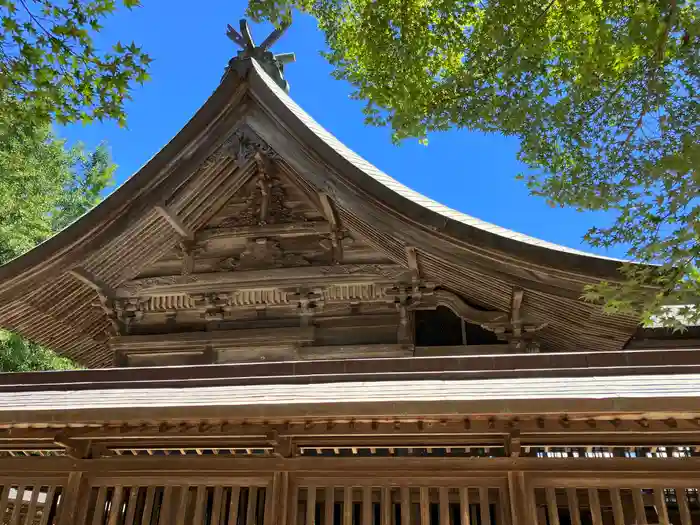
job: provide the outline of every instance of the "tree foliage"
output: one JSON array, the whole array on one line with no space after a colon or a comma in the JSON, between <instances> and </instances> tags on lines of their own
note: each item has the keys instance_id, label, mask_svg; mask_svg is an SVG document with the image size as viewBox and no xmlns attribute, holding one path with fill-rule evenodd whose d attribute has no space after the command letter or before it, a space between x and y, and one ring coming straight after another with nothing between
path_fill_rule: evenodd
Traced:
<instances>
[{"instance_id":1,"label":"tree foliage","mask_svg":"<svg viewBox=\"0 0 700 525\"><path fill-rule=\"evenodd\" d=\"M75 369L76 365L70 360L59 356L54 352L29 341L16 334L0 329L0 372L16 372Z\"/></svg>"},{"instance_id":2,"label":"tree foliage","mask_svg":"<svg viewBox=\"0 0 700 525\"><path fill-rule=\"evenodd\" d=\"M81 144L70 148L52 134L48 125L26 133L0 133L0 232L0 265L32 248L79 217L99 202L103 190L111 183L115 167L112 163L106 147L102 146L89 153ZM15 334L0 330L0 371L13 371L63 369L75 366L69 360L59 357L51 351L23 339Z\"/></svg>"},{"instance_id":3,"label":"tree foliage","mask_svg":"<svg viewBox=\"0 0 700 525\"><path fill-rule=\"evenodd\" d=\"M0 128L15 129L20 126L43 126L53 122L62 124L115 118L121 125L125 123L123 105L134 82L143 82L148 78L146 69L151 59L134 43L125 45L117 41L109 52L98 51L93 41L93 35L100 31L102 19L117 9L116 0L0 0ZM139 5L139 0L122 0L123 5L130 9Z\"/></svg>"},{"instance_id":4,"label":"tree foliage","mask_svg":"<svg viewBox=\"0 0 700 525\"><path fill-rule=\"evenodd\" d=\"M365 100L368 123L392 126L396 140L455 127L503 134L520 139L519 157L531 170L523 176L534 194L545 197L552 206L572 206L580 210L607 210L615 217L612 224L592 228L584 238L595 247L626 246L630 257L647 265L625 265L620 283L603 283L586 291L586 299L604 301L609 311L643 312L649 320L664 303L683 302L694 305L682 311L688 321L700 317L697 305L700 288L697 272L700 260L700 94L700 5L694 0L549 0L543 2L509 0L250 0L249 11L256 18L281 23L297 8L316 17L330 47L325 56L335 68L334 74L354 85L356 98Z\"/></svg>"},{"instance_id":5,"label":"tree foliage","mask_svg":"<svg viewBox=\"0 0 700 525\"><path fill-rule=\"evenodd\" d=\"M102 29L101 21L117 9L117 0L0 0L0 211L0 265L28 250L77 218L96 204L103 189L111 183L114 167L104 146L88 153L81 145L69 149L50 132L50 125L110 119L125 124L124 104L134 84L146 81L150 57L133 42L127 45L117 42L107 51L98 50L92 38ZM50 351L8 332L0 331L0 371L66 368L73 364ZM121 4L129 9L139 6L139 0L121 0Z\"/></svg>"}]
</instances>

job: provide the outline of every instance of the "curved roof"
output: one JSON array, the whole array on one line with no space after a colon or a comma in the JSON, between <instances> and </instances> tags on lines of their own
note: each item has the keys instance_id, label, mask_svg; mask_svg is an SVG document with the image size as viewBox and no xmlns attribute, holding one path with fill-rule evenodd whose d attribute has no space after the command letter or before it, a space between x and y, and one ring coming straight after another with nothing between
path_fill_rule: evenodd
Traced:
<instances>
[{"instance_id":1,"label":"curved roof","mask_svg":"<svg viewBox=\"0 0 700 525\"><path fill-rule=\"evenodd\" d=\"M413 190L379 169L346 146L318 123L307 113L283 90L264 71L260 65L254 62L255 72L265 85L288 109L299 121L304 126L313 131L317 137L368 177L383 185L387 190L395 193L421 208L434 214L446 222L457 222L480 231L487 235L492 235L513 241L549 250L581 256L593 260L605 260L617 263L624 262L620 259L602 256L556 244L501 227L453 209ZM457 236L462 232L456 231Z\"/></svg>"},{"instance_id":2,"label":"curved roof","mask_svg":"<svg viewBox=\"0 0 700 525\"><path fill-rule=\"evenodd\" d=\"M552 324L550 339L555 347L570 347L586 336L590 347L611 350L622 348L637 326L637 320L620 316L602 316L597 308L578 301L583 285L602 279L617 280L620 261L593 255L529 237L455 211L411 190L354 153L303 111L252 59L240 60L191 120L159 153L92 211L28 253L0 267L0 324L94 366L105 366L108 349L98 335L109 322L90 311L96 288L113 289L136 275L145 263L176 244L180 236L152 210L190 183L199 166L226 140L222 134L243 122L276 151L283 160L310 185L337 202L343 219L395 259L405 258L403 246L417 247L427 277L486 307L507 310L513 286L529 290L531 315ZM92 277L92 287L77 282L67 273L77 266L87 269ZM91 318L77 327L83 316ZM189 205L182 199L182 209Z\"/></svg>"}]
</instances>

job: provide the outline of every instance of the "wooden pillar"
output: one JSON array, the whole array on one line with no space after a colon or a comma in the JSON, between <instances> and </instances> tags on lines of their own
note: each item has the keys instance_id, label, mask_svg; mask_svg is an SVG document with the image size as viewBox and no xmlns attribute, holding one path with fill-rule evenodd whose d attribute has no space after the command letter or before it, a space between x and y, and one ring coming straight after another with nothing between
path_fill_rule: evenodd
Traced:
<instances>
[{"instance_id":1,"label":"wooden pillar","mask_svg":"<svg viewBox=\"0 0 700 525\"><path fill-rule=\"evenodd\" d=\"M289 521L290 507L296 509L296 502L290 506L290 485L288 472L276 472L273 476L272 481L269 487L265 508L264 525L286 525Z\"/></svg>"},{"instance_id":2,"label":"wooden pillar","mask_svg":"<svg viewBox=\"0 0 700 525\"><path fill-rule=\"evenodd\" d=\"M524 472L508 472L508 496L510 507L511 521L512 525L529 525L537 523L537 512L534 503L534 496L532 488L528 486Z\"/></svg>"},{"instance_id":3,"label":"wooden pillar","mask_svg":"<svg viewBox=\"0 0 700 525\"><path fill-rule=\"evenodd\" d=\"M68 481L61 495L61 501L56 525L82 525L85 521L87 508L89 497L89 487L83 472L71 472L68 477Z\"/></svg>"}]
</instances>

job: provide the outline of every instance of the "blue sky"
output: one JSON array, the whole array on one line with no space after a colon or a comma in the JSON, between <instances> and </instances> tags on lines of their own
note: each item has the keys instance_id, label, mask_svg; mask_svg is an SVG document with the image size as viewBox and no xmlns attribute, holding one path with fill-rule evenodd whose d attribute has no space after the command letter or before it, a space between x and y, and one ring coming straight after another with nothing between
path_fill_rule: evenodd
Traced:
<instances>
[{"instance_id":1,"label":"blue sky","mask_svg":"<svg viewBox=\"0 0 700 525\"><path fill-rule=\"evenodd\" d=\"M430 136L428 147L409 140L396 147L391 143L389 130L364 126L362 111L363 102L350 100L351 87L347 83L335 80L330 76L331 68L319 54L325 45L322 33L317 30L313 18L297 16L292 26L273 48L277 52L296 52L297 62L286 67L285 74L291 85L290 96L321 124L352 149L404 184L446 205L484 220L536 237L567 246L612 256L624 256L622 250L602 251L587 247L580 238L601 217L568 209L552 209L540 198L530 196L523 182L515 180L515 175L526 168L516 161L517 142L497 135L486 135L457 130ZM150 68L151 81L133 91L133 101L127 103L128 129L120 129L112 123L74 126L60 130L61 135L72 141L82 141L91 147L105 140L109 144L117 169L118 185L134 173L165 145L183 126L217 86L227 62L238 50L225 35L226 23L236 27L245 10L245 0L207 0L200 2L177 0L145 0L143 7L130 11L123 9L105 22L105 27L96 44L105 47L119 39L124 43L134 41L155 59ZM253 37L260 43L272 28L264 25L252 25Z\"/></svg>"}]
</instances>

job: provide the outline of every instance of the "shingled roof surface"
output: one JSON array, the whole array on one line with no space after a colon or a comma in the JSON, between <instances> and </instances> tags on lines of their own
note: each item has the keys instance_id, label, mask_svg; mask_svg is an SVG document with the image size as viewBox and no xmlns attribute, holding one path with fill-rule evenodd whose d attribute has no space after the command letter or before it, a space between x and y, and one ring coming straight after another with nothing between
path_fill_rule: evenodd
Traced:
<instances>
[{"instance_id":1,"label":"shingled roof surface","mask_svg":"<svg viewBox=\"0 0 700 525\"><path fill-rule=\"evenodd\" d=\"M488 233L516 241L551 250L611 261L622 262L623 260L599 255L571 248L526 235L479 219L462 212L455 210L413 190L382 171L345 145L317 122L306 112L283 90L269 77L258 63L253 61L255 71L268 87L286 106L289 110L295 114L304 125L338 153L370 177L401 196L422 207L442 216L447 220L453 220Z\"/></svg>"},{"instance_id":2,"label":"shingled roof surface","mask_svg":"<svg viewBox=\"0 0 700 525\"><path fill-rule=\"evenodd\" d=\"M49 410L140 407L217 406L320 404L355 403L383 403L421 401L437 402L446 401L556 399L604 399L662 397L696 397L700 391L700 374L678 374L678 375L554 378L537 378L474 380L379 381L288 385L280 384L209 387L95 389L68 391L4 392L0 398L0 410Z\"/></svg>"}]
</instances>

